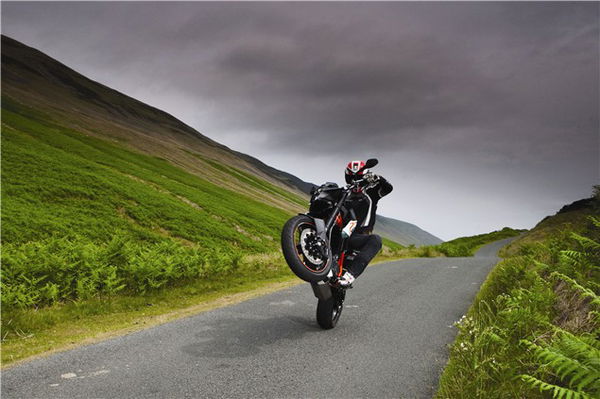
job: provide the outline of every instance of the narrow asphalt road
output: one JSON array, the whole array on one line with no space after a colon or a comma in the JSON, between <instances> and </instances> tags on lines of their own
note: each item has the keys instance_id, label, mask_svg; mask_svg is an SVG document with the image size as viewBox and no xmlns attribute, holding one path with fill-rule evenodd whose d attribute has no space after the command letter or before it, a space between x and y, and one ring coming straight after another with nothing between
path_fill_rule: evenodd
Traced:
<instances>
[{"instance_id":1,"label":"narrow asphalt road","mask_svg":"<svg viewBox=\"0 0 600 399\"><path fill-rule=\"evenodd\" d=\"M499 240L481 247L475 254L475 257L493 257L497 254L500 249L518 237L511 237L505 239Z\"/></svg>"},{"instance_id":2,"label":"narrow asphalt road","mask_svg":"<svg viewBox=\"0 0 600 399\"><path fill-rule=\"evenodd\" d=\"M447 346L455 337L456 329L453 325L467 310L485 277L497 261L495 254L500 244L495 243L481 249L475 258L443 258L402 260L370 267L349 292L339 324L334 330L323 331L317 326L315 318L316 301L308 283L248 301L30 362L2 371L2 398L93 398L316 397L429 398L434 394L440 374L447 360Z\"/></svg>"}]
</instances>

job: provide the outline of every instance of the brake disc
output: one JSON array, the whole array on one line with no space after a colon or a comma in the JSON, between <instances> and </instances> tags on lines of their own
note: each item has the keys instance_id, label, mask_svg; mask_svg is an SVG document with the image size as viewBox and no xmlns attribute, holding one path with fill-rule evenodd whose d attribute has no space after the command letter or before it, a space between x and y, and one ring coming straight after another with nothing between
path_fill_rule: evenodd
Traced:
<instances>
[{"instance_id":1,"label":"brake disc","mask_svg":"<svg viewBox=\"0 0 600 399\"><path fill-rule=\"evenodd\" d=\"M300 241L303 255L314 265L318 265L323 264L324 260L319 252L318 243L320 241L316 235L316 231L312 229L303 229L300 236Z\"/></svg>"}]
</instances>

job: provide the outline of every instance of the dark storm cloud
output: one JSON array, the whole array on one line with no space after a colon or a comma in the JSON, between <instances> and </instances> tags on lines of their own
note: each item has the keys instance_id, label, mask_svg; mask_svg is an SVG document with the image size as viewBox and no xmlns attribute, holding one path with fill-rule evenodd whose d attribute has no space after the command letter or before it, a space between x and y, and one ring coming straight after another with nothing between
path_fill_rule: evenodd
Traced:
<instances>
[{"instance_id":1,"label":"dark storm cloud","mask_svg":"<svg viewBox=\"0 0 600 399\"><path fill-rule=\"evenodd\" d=\"M441 126L448 129L478 129L483 139L506 135L504 123L509 119L518 119L523 127L538 130L541 119L547 127L577 122L581 131L598 125L593 110L598 104L593 77L597 62L597 4L472 5L456 4L223 4L128 4L36 4L37 11L24 14L30 21L18 21L32 4L6 5L4 20L7 32L32 24L46 43L59 37L72 37L73 31L95 56L96 65L119 71L135 65L143 72L204 102L217 102L232 118L219 118L218 130L274 131L273 147L314 143L312 150L332 151L341 139L359 141L366 135L395 145L420 141L428 135L439 135ZM579 100L566 102L565 95ZM65 52L68 44L57 46ZM81 52L81 43L72 52ZM571 74L565 82L565 69Z\"/></svg>"},{"instance_id":2,"label":"dark storm cloud","mask_svg":"<svg viewBox=\"0 0 600 399\"><path fill-rule=\"evenodd\" d=\"M569 197L560 193L579 192L598 179L599 3L85 3L2 3L2 32L41 49L87 75L176 115L212 138L270 161L307 179L320 179L295 168L291 160L303 153L338 160L359 153L388 154L389 163L401 154L416 161L411 165L396 163L395 169L416 168L418 161L430 164L423 177L429 179L432 171L481 183L478 187L462 185L456 190L478 190L491 178L514 183L514 190L528 191L523 200L552 196L557 204Z\"/></svg>"}]
</instances>

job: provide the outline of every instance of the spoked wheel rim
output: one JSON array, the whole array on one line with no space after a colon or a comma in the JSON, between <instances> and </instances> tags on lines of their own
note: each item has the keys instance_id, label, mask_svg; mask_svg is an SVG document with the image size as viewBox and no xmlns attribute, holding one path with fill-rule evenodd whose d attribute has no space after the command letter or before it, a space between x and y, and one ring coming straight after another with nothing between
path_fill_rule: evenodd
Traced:
<instances>
[{"instance_id":1,"label":"spoked wheel rim","mask_svg":"<svg viewBox=\"0 0 600 399\"><path fill-rule=\"evenodd\" d=\"M306 268L312 272L320 272L327 266L327 259L322 257L322 256L317 250L317 244L318 240L316 230L314 224L306 222L302 222L294 229L294 245L296 249L297 256L300 261Z\"/></svg>"}]
</instances>

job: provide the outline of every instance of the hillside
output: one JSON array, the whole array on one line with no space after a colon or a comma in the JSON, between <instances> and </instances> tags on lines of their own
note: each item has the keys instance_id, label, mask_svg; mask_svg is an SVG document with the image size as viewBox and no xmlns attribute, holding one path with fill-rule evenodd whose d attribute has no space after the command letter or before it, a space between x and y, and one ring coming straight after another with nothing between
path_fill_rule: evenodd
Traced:
<instances>
[{"instance_id":1,"label":"hillside","mask_svg":"<svg viewBox=\"0 0 600 399\"><path fill-rule=\"evenodd\" d=\"M58 117L5 98L2 103L2 264L1 297L2 359L3 364L113 329L130 328L136 315L145 315L147 305L157 315L222 295L293 277L279 253L280 228L293 212L211 182L172 164L164 159L140 153L116 143L101 139L64 126ZM281 198L281 203L299 207L303 200L292 193L240 169L214 162L215 169L240 181L267 197L275 193Z\"/></svg>"},{"instance_id":2,"label":"hillside","mask_svg":"<svg viewBox=\"0 0 600 399\"><path fill-rule=\"evenodd\" d=\"M2 68L3 250L4 273L2 301L8 308L47 305L67 300L84 299L98 295L111 295L119 291L135 294L200 277L216 276L238 268L241 261L256 255L278 254L280 227L294 212L305 211L307 202L303 192L310 184L248 156L231 150L211 140L169 115L90 80L38 51L2 36ZM281 273L287 269L281 261L273 270ZM395 243L387 242L388 248L399 249Z\"/></svg>"},{"instance_id":3,"label":"hillside","mask_svg":"<svg viewBox=\"0 0 600 399\"><path fill-rule=\"evenodd\" d=\"M210 139L168 114L91 80L37 50L2 35L2 107L18 113L26 109L35 111L44 120L86 135L110 141L126 148L165 160L189 173L193 174L221 187L240 193L288 212L303 212L306 208L307 194L313 185L285 172L276 169L251 156L233 150ZM429 234L412 225L389 218L380 218L382 235L399 243L422 245L432 243Z\"/></svg>"},{"instance_id":4,"label":"hillside","mask_svg":"<svg viewBox=\"0 0 600 399\"><path fill-rule=\"evenodd\" d=\"M435 245L441 243L442 240L416 226L410 223L387 217L381 215L377 215L377 222L375 228L375 232L391 240L401 244L407 246L412 244L416 246L429 245Z\"/></svg>"},{"instance_id":5,"label":"hillside","mask_svg":"<svg viewBox=\"0 0 600 399\"><path fill-rule=\"evenodd\" d=\"M524 247L541 242L557 234L561 231L565 231L578 232L585 228L588 216L600 213L600 211L595 203L593 198L589 198L576 201L563 207L553 215L545 217L533 228L526 234L514 241L504 249L501 254L504 256L512 256L518 253Z\"/></svg>"},{"instance_id":6,"label":"hillside","mask_svg":"<svg viewBox=\"0 0 600 399\"><path fill-rule=\"evenodd\" d=\"M164 159L190 173L201 176L211 182L289 211L301 211L309 184L287 173L270 167L250 156L236 152L210 139L168 114L91 80L44 54L7 37L2 35L2 90L3 104L23 105L42 113L52 121L66 128L72 129L86 135L109 140L131 149ZM266 192L255 185L255 177L265 181L278 189ZM291 192L297 199L292 202L286 192ZM252 178L240 178L240 174L249 174Z\"/></svg>"},{"instance_id":7,"label":"hillside","mask_svg":"<svg viewBox=\"0 0 600 399\"><path fill-rule=\"evenodd\" d=\"M437 398L459 397L514 398L547 398L551 397L584 398L600 397L600 348L598 339L600 330L600 187L596 185L594 197L567 205L554 215L545 218L501 251L504 260L491 271L467 314L456 323L459 333L450 351L450 359L441 378Z\"/></svg>"}]
</instances>

